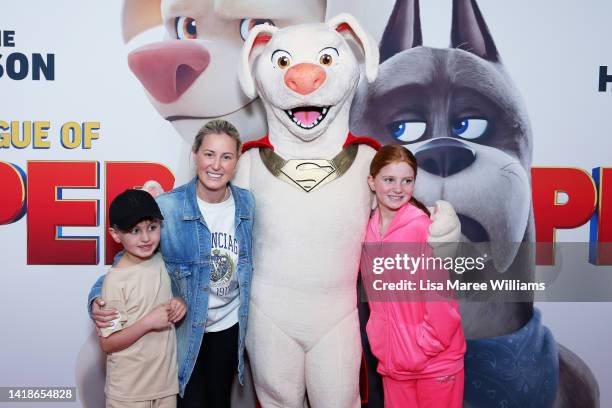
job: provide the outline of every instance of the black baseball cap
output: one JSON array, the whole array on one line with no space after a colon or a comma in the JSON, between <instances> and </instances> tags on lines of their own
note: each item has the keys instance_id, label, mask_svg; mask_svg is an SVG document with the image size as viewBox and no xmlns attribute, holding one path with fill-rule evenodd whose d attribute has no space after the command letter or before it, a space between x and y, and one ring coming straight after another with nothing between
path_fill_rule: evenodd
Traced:
<instances>
[{"instance_id":1,"label":"black baseball cap","mask_svg":"<svg viewBox=\"0 0 612 408\"><path fill-rule=\"evenodd\" d=\"M122 230L127 230L137 224L142 220L148 218L152 218L162 220L164 219L158 206L155 200L151 194L143 190L133 189L128 189L116 196L111 203L109 209L109 218L111 226L115 226Z\"/></svg>"}]
</instances>

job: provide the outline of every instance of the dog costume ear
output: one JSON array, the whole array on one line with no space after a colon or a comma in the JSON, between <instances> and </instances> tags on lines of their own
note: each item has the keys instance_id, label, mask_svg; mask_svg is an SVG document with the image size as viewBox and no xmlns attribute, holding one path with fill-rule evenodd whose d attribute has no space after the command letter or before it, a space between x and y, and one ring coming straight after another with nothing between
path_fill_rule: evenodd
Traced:
<instances>
[{"instance_id":1,"label":"dog costume ear","mask_svg":"<svg viewBox=\"0 0 612 408\"><path fill-rule=\"evenodd\" d=\"M347 13L342 13L328 20L326 24L335 30L342 34L348 33L354 38L361 47L364 53L365 59L365 73L367 80L371 83L375 81L378 72L379 56L378 49L372 37L364 30L353 16Z\"/></svg>"},{"instance_id":2,"label":"dog costume ear","mask_svg":"<svg viewBox=\"0 0 612 408\"><path fill-rule=\"evenodd\" d=\"M493 62L497 62L500 60L498 52L492 37L475 0L453 0L453 10L451 40L451 47L458 48L470 52L486 60Z\"/></svg>"},{"instance_id":3,"label":"dog costume ear","mask_svg":"<svg viewBox=\"0 0 612 408\"><path fill-rule=\"evenodd\" d=\"M380 61L381 63L402 51L422 45L422 36L420 20L419 0L397 0L389 19L386 27L379 47L380 53Z\"/></svg>"},{"instance_id":4,"label":"dog costume ear","mask_svg":"<svg viewBox=\"0 0 612 408\"><path fill-rule=\"evenodd\" d=\"M249 35L243 46L238 74L238 78L243 91L249 98L255 98L257 94L253 77L251 71L250 60L251 52L257 47L267 44L278 29L275 27L268 24L260 24L253 27L249 34Z\"/></svg>"}]
</instances>

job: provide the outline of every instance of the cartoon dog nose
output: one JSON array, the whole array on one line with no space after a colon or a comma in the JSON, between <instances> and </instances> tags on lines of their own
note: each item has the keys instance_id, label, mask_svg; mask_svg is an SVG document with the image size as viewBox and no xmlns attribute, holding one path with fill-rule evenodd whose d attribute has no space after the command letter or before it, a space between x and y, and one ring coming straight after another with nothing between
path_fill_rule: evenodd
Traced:
<instances>
[{"instance_id":1,"label":"cartoon dog nose","mask_svg":"<svg viewBox=\"0 0 612 408\"><path fill-rule=\"evenodd\" d=\"M153 43L136 49L128 54L128 64L130 68L153 98L162 103L168 104L177 100L192 84L207 67L210 63L211 57L207 49L197 42L176 40Z\"/></svg>"},{"instance_id":2,"label":"cartoon dog nose","mask_svg":"<svg viewBox=\"0 0 612 408\"><path fill-rule=\"evenodd\" d=\"M285 84L291 89L296 92L303 95L307 95L315 91L324 83L326 76L324 69L317 65L306 63L301 63L290 68L285 75L284 80Z\"/></svg>"},{"instance_id":3,"label":"cartoon dog nose","mask_svg":"<svg viewBox=\"0 0 612 408\"><path fill-rule=\"evenodd\" d=\"M432 174L442 177L448 177L465 169L471 165L476 159L476 154L474 150L464 143L455 139L445 137L434 139L423 145L414 153L419 167Z\"/></svg>"}]
</instances>

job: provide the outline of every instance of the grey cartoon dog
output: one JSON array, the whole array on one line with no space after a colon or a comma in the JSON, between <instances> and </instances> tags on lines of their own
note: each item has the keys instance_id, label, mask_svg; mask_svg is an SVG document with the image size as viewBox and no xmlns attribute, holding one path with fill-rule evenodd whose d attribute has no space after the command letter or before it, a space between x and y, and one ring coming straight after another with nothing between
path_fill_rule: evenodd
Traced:
<instances>
[{"instance_id":1,"label":"grey cartoon dog","mask_svg":"<svg viewBox=\"0 0 612 408\"><path fill-rule=\"evenodd\" d=\"M373 84L361 83L351 109L351 129L355 134L375 136L383 143L403 143L416 155L420 170L415 195L426 204L441 199L451 202L460 218L465 241L485 243L494 260L488 266L498 272L513 270L523 279L533 279L535 268L533 256L508 243L529 243L535 240L530 181L533 137L527 112L516 88L504 67L494 42L475 0L453 0L451 48L437 49L422 46L418 0L397 0L381 41L379 76ZM461 302L463 325L468 344L465 360L465 407L599 407L599 387L589 368L571 351L556 343L550 331L540 323L540 312L533 307L532 297L520 302ZM379 406L382 400L375 376L370 372L370 406ZM376 367L376 362L370 354L369 369Z\"/></svg>"}]
</instances>

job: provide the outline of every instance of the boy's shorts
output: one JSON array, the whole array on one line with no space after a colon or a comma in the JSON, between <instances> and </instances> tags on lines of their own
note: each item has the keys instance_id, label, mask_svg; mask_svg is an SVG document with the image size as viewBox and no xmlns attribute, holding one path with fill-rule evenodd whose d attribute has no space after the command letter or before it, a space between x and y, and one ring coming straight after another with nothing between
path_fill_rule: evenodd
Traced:
<instances>
[{"instance_id":1,"label":"boy's shorts","mask_svg":"<svg viewBox=\"0 0 612 408\"><path fill-rule=\"evenodd\" d=\"M108 398L106 400L106 408L176 408L177 404L177 398L176 394L170 396L153 400L141 401L121 401L115 400Z\"/></svg>"}]
</instances>

